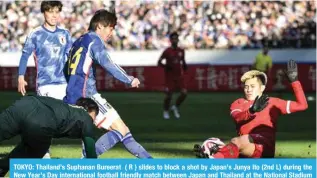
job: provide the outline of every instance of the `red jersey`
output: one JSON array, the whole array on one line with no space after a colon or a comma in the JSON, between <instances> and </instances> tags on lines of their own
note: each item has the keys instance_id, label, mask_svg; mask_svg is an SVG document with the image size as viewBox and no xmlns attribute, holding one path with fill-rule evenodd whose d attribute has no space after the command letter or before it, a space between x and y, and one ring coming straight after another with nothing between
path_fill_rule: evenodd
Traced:
<instances>
[{"instance_id":1,"label":"red jersey","mask_svg":"<svg viewBox=\"0 0 317 178\"><path fill-rule=\"evenodd\" d=\"M174 48L170 47L165 50L164 51L161 56L159 61L159 65L162 65L161 61L164 59L166 59L165 72L166 77L169 78L178 78L183 76L183 65L186 65L185 60L185 53L184 49L178 48L180 47Z\"/></svg>"},{"instance_id":2,"label":"red jersey","mask_svg":"<svg viewBox=\"0 0 317 178\"><path fill-rule=\"evenodd\" d=\"M305 95L301 85L299 81L296 81L291 84L294 91L296 97L296 101L288 101L277 98L270 97L268 102L268 106L260 112L254 114L250 114L249 109L252 105L254 101L250 101L241 98L233 102L230 109L231 110L231 114L236 124L236 128L239 135L252 134L259 134L275 142L276 127L278 116L281 114L289 114L298 111L306 110L308 106Z\"/></svg>"}]
</instances>

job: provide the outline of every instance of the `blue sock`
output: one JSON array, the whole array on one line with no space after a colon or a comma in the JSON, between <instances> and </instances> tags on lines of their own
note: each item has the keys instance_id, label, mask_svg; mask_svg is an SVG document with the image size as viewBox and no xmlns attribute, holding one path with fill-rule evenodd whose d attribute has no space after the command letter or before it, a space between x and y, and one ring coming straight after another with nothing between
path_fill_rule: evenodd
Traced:
<instances>
[{"instance_id":1,"label":"blue sock","mask_svg":"<svg viewBox=\"0 0 317 178\"><path fill-rule=\"evenodd\" d=\"M130 153L139 158L152 158L150 154L137 142L136 141L133 137L131 133L129 132L123 137L121 141L124 145L125 147Z\"/></svg>"},{"instance_id":2,"label":"blue sock","mask_svg":"<svg viewBox=\"0 0 317 178\"><path fill-rule=\"evenodd\" d=\"M97 141L95 145L96 146L96 150L97 156L98 156L109 150L123 138L123 137L120 132L116 131L117 130L112 130L101 136Z\"/></svg>"}]
</instances>

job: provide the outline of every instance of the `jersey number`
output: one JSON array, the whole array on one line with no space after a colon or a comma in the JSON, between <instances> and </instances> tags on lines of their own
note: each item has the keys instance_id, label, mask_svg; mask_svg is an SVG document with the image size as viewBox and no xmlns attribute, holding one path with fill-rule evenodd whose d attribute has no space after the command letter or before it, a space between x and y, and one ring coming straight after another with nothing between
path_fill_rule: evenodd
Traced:
<instances>
[{"instance_id":1,"label":"jersey number","mask_svg":"<svg viewBox=\"0 0 317 178\"><path fill-rule=\"evenodd\" d=\"M81 57L81 52L83 51L83 47L80 47L75 53L72 57L70 61L69 59L69 69L68 73L71 75L75 75L78 64Z\"/></svg>"}]
</instances>

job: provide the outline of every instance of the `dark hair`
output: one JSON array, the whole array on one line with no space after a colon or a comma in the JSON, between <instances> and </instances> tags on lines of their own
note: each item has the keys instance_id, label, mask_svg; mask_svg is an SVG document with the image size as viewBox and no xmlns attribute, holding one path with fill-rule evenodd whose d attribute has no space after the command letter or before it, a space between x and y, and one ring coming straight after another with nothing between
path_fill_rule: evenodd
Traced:
<instances>
[{"instance_id":1,"label":"dark hair","mask_svg":"<svg viewBox=\"0 0 317 178\"><path fill-rule=\"evenodd\" d=\"M79 98L76 102L76 105L79 106L83 107L87 112L91 112L95 111L95 112L97 116L99 112L99 108L96 102L90 98L84 98L83 97Z\"/></svg>"},{"instance_id":2,"label":"dark hair","mask_svg":"<svg viewBox=\"0 0 317 178\"><path fill-rule=\"evenodd\" d=\"M172 32L169 36L170 40L171 39L175 37L177 38L179 36L177 32Z\"/></svg>"},{"instance_id":3,"label":"dark hair","mask_svg":"<svg viewBox=\"0 0 317 178\"><path fill-rule=\"evenodd\" d=\"M105 26L105 27L110 26L115 26L117 22L117 18L115 12L113 11L109 11L102 9L97 11L96 11L91 20L89 26L88 30L96 31L97 27L97 26L99 23Z\"/></svg>"},{"instance_id":4,"label":"dark hair","mask_svg":"<svg viewBox=\"0 0 317 178\"><path fill-rule=\"evenodd\" d=\"M55 7L57 7L60 12L62 11L63 3L62 5L61 1L42 1L41 6L41 12L44 13L45 11L49 11L51 9Z\"/></svg>"}]
</instances>

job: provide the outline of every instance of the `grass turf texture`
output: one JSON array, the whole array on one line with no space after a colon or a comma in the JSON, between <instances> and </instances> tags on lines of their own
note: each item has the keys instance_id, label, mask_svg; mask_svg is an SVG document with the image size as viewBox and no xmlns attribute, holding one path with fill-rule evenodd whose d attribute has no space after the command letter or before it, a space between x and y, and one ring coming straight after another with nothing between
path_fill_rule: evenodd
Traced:
<instances>
[{"instance_id":1,"label":"grass turf texture","mask_svg":"<svg viewBox=\"0 0 317 178\"><path fill-rule=\"evenodd\" d=\"M226 142L232 137L236 135L234 125L229 113L229 109L231 102L240 97L242 93L222 93L218 92L208 93L189 93L188 97L181 109L181 119L178 120L172 117L169 121L162 118L162 104L164 96L162 93L152 92L145 93L137 92L110 92L102 94L116 109L130 129L135 139L141 143L150 153L155 158L194 158L192 151L194 143L201 143L209 137L217 137ZM276 157L283 158L312 158L316 157L316 101L309 101L309 107L307 111L281 116L278 121ZM80 158L81 154L81 140L57 139L52 142L51 153L53 158ZM101 158L135 158L124 149L123 144L118 144L108 152L102 155ZM1 103L0 107L1 111L13 103L20 95L15 92L0 92ZM19 137L0 143L0 153L4 155L11 151L17 142L19 142ZM292 93L283 93L281 98L286 99L295 99ZM277 96L277 93L269 93L270 96ZM95 130L98 135L103 133L99 130ZM174 101L176 96L174 95Z\"/></svg>"}]
</instances>

